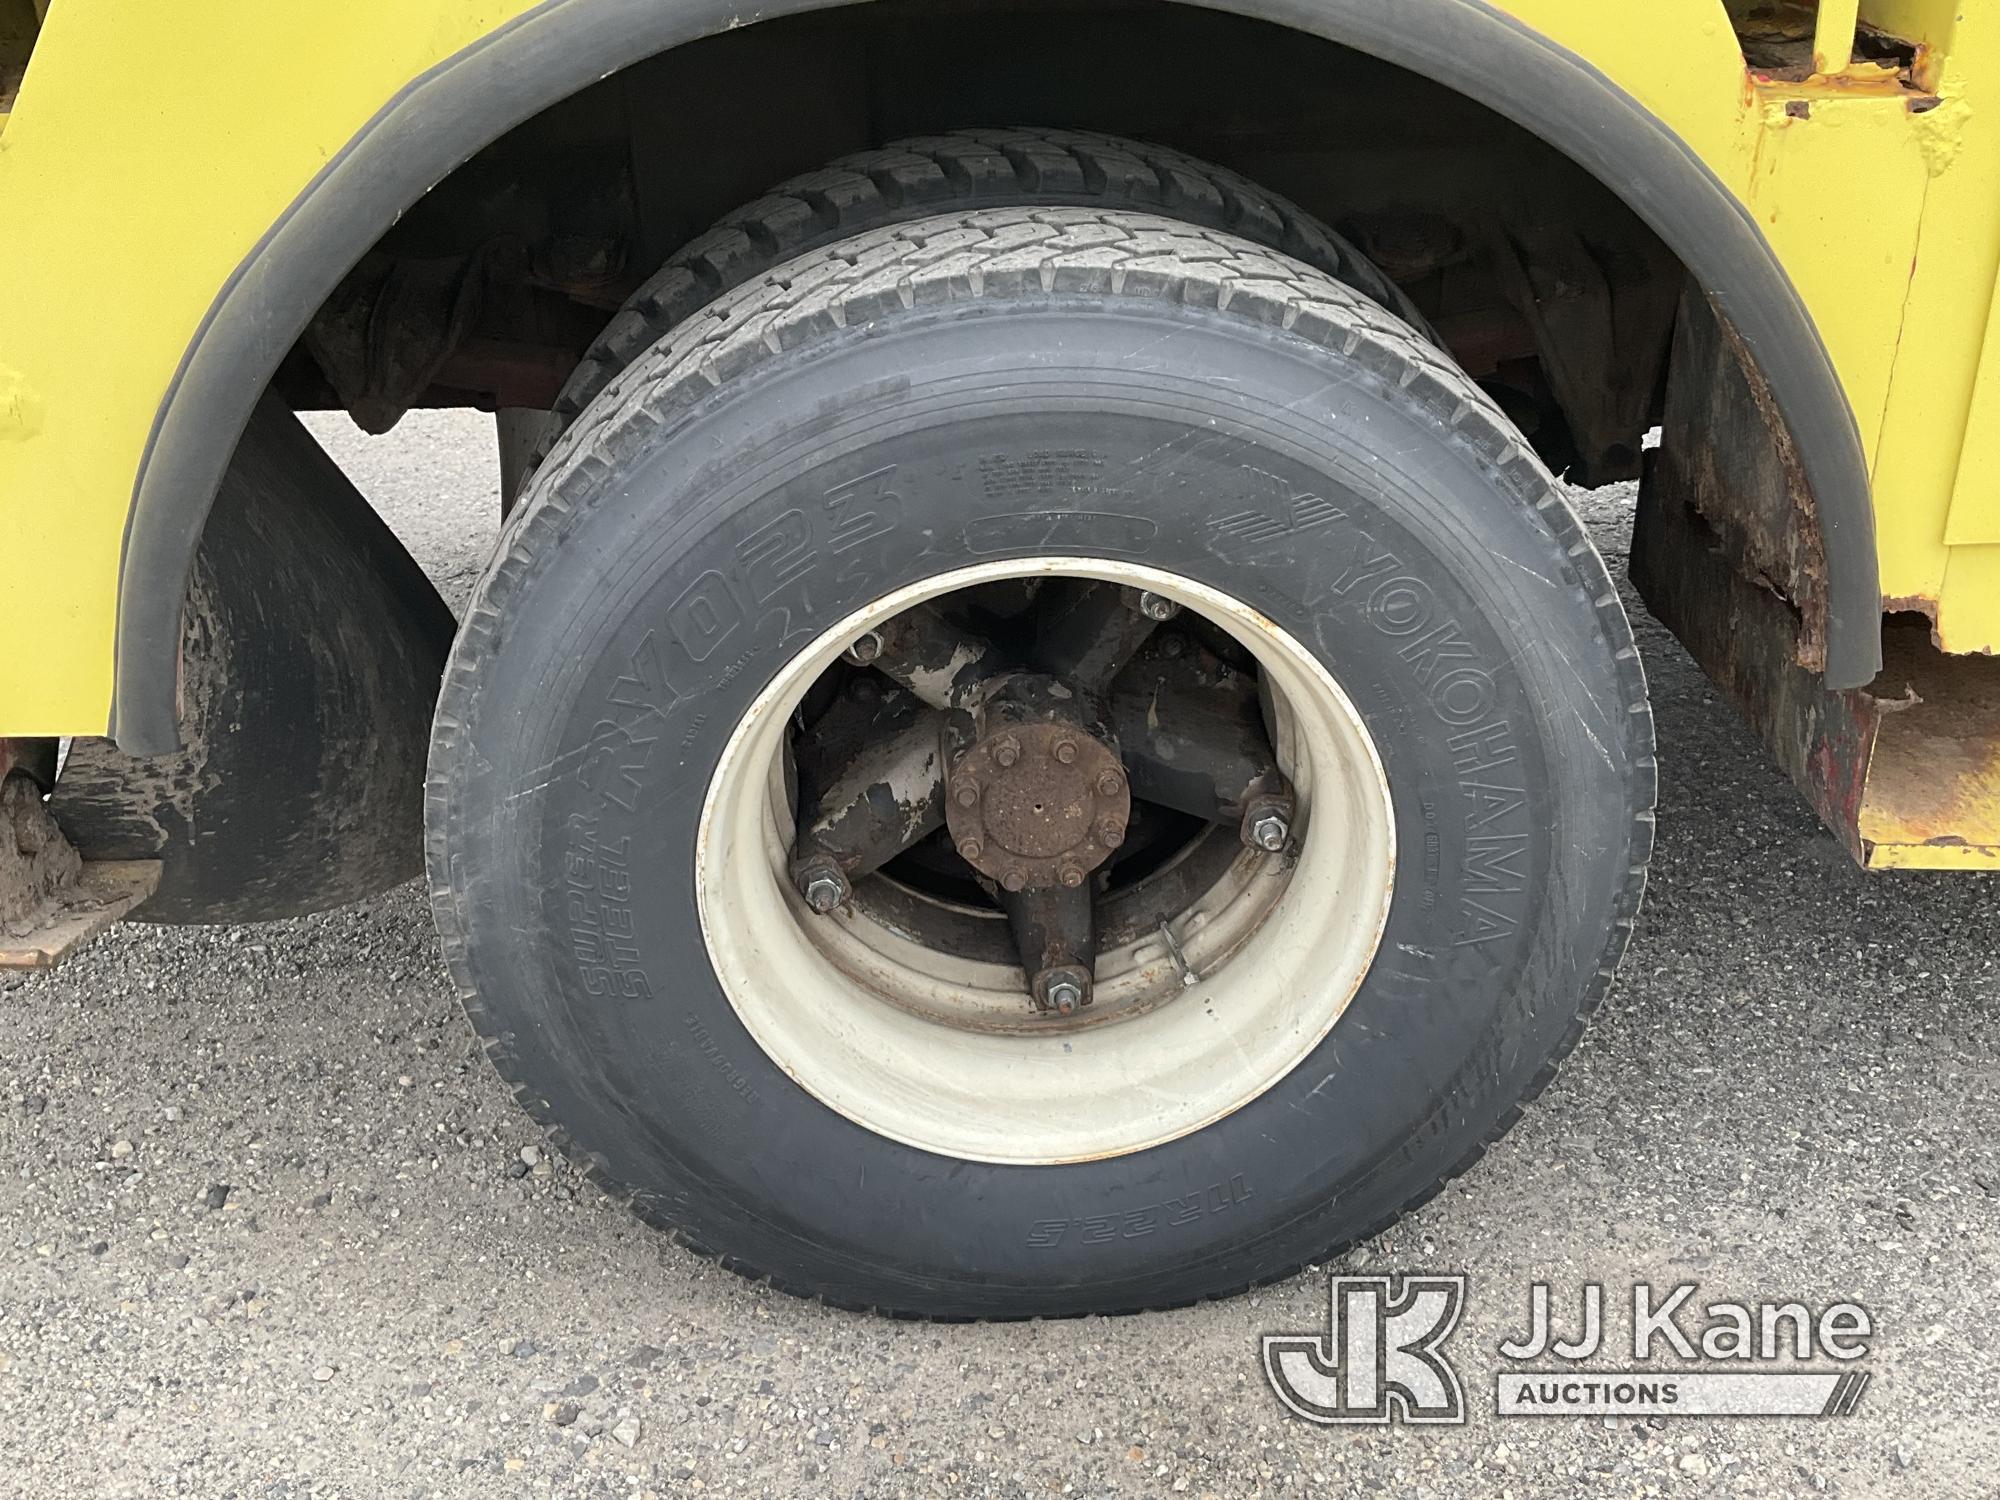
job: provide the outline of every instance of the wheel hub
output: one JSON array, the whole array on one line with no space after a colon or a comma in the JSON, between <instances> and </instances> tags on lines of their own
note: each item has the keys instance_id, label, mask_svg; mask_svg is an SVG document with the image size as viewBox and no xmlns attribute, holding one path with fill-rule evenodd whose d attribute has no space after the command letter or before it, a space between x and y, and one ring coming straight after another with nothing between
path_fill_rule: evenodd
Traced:
<instances>
[{"instance_id":1,"label":"wheel hub","mask_svg":"<svg viewBox=\"0 0 2000 1500\"><path fill-rule=\"evenodd\" d=\"M1041 557L988 561L910 585L837 622L776 672L734 729L707 790L696 859L705 945L735 1012L777 1068L857 1125L923 1150L990 1163L1094 1162L1156 1146L1212 1124L1291 1073L1333 1026L1372 961L1393 886L1396 829L1385 776L1359 713L1310 650L1251 605L1194 581L1124 561ZM1097 747L1119 753L1130 821L1122 844L1076 885L1011 892L956 851L968 811L954 796L961 775L974 780L983 837L1015 861L1083 865L1099 793L1086 775ZM839 870L850 894L822 912L810 894L824 858ZM1010 848L988 824L1032 814L1040 790L1041 820ZM837 658L871 631L884 642L866 666ZM1164 625L1144 610L1145 592L1181 606ZM1076 759L1057 758L1057 729L1076 735ZM1286 793L1282 850L1269 806ZM1060 766L1072 796L1051 800Z\"/></svg>"},{"instance_id":2,"label":"wheel hub","mask_svg":"<svg viewBox=\"0 0 2000 1500\"><path fill-rule=\"evenodd\" d=\"M1236 826L1242 842L1261 857L1290 856L1297 808L1272 744L1255 656L1202 620L1152 639L1158 626L1180 620L1185 605L1164 593L1105 580L1061 576L945 600L925 600L876 621L846 641L843 672L864 676L826 682L822 706L799 723L793 758L800 812L789 874L810 912L829 918L849 907L858 880L909 853L934 870L940 847L961 890L966 874L1007 919L1031 1003L1042 1016L1072 1017L1095 1004L1101 902L1113 888L1111 862L1139 818L1140 845L1124 868L1146 874L1177 818ZM1183 982L1194 972L1178 955L1171 926L1157 923Z\"/></svg>"},{"instance_id":3,"label":"wheel hub","mask_svg":"<svg viewBox=\"0 0 2000 1500\"><path fill-rule=\"evenodd\" d=\"M966 862L1008 892L1078 887L1123 843L1131 811L1131 793L1117 749L1083 721L1082 699L1055 680L1022 674L1004 682L958 727L977 736L954 760L945 812L951 837Z\"/></svg>"}]
</instances>

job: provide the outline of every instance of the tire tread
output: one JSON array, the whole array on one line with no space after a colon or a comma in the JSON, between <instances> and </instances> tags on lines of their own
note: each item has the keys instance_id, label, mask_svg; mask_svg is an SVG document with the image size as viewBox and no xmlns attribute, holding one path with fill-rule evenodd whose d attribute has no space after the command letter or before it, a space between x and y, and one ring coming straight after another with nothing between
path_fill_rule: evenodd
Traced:
<instances>
[{"instance_id":1,"label":"tire tread","mask_svg":"<svg viewBox=\"0 0 2000 1500\"><path fill-rule=\"evenodd\" d=\"M531 477L560 435L646 347L697 314L712 297L817 246L909 217L987 205L1052 206L1079 204L1166 212L1176 219L1233 232L1282 251L1341 279L1419 328L1427 326L1407 297L1336 232L1292 203L1238 175L1167 148L1088 131L1012 128L971 130L908 139L848 156L787 181L736 210L684 247L634 293L590 345L557 397L555 431L538 446L525 471Z\"/></svg>"}]
</instances>

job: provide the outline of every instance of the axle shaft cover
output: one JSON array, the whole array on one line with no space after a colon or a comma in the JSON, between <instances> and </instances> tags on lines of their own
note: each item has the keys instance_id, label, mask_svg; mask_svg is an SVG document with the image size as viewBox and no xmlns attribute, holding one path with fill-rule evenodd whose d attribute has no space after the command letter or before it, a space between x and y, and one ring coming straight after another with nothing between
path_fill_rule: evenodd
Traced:
<instances>
[{"instance_id":1,"label":"axle shaft cover","mask_svg":"<svg viewBox=\"0 0 2000 1500\"><path fill-rule=\"evenodd\" d=\"M947 824L960 854L970 865L1009 891L1078 886L1123 843L1130 814L1131 794L1119 756L1108 744L1074 723L1058 720L1000 723L970 746L954 766L947 788Z\"/></svg>"}]
</instances>

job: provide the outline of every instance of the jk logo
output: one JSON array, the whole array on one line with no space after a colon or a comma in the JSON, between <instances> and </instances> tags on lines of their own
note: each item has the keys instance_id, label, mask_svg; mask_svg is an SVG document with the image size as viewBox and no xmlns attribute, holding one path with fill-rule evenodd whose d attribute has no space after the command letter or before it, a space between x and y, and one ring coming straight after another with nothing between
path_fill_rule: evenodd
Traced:
<instances>
[{"instance_id":1,"label":"jk logo","mask_svg":"<svg viewBox=\"0 0 2000 1500\"><path fill-rule=\"evenodd\" d=\"M1461 1425L1466 1419L1462 1386L1441 1349L1464 1310L1465 1276L1403 1276L1397 1288L1387 1276L1330 1276L1330 1303L1327 1329L1310 1335L1264 1335L1261 1346L1266 1377L1283 1404L1300 1417L1319 1424L1410 1422Z\"/></svg>"}]
</instances>

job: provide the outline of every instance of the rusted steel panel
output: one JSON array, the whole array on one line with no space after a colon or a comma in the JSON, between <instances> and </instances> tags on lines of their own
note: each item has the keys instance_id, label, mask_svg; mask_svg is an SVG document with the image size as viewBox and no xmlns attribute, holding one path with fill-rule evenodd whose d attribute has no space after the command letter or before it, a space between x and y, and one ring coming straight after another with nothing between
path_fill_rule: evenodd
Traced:
<instances>
[{"instance_id":1,"label":"rusted steel panel","mask_svg":"<svg viewBox=\"0 0 2000 1500\"><path fill-rule=\"evenodd\" d=\"M1859 834L1870 868L1983 868L2000 866L2000 659L1978 656L1948 657L1934 648L1926 621L1894 621L1884 632L1885 667L1873 690L1881 717L1859 815Z\"/></svg>"},{"instance_id":2,"label":"rusted steel panel","mask_svg":"<svg viewBox=\"0 0 2000 1500\"><path fill-rule=\"evenodd\" d=\"M1738 554L1685 499L1691 477L1714 475L1710 465L1682 465L1663 448L1652 455L1643 484L1632 550L1631 575L1652 613L1668 626L1751 722L1824 822L1858 861L1866 861L1858 830L1859 806L1880 717L1867 691L1828 692L1817 675L1797 662L1798 617L1768 586L1732 565Z\"/></svg>"},{"instance_id":3,"label":"rusted steel panel","mask_svg":"<svg viewBox=\"0 0 2000 1500\"><path fill-rule=\"evenodd\" d=\"M1808 629L1785 584L1810 588L1817 540L1798 505L1797 473L1768 432L1759 440L1753 400L1709 317L1677 334L1661 447L1646 467L1632 552L1632 577L1649 606L1744 713L1824 822L1857 861L1869 868L2000 868L2000 659L1946 656L1933 646L1929 619L1909 613L1887 623L1883 673L1866 689L1829 692L1815 669Z\"/></svg>"},{"instance_id":4,"label":"rusted steel panel","mask_svg":"<svg viewBox=\"0 0 2000 1500\"><path fill-rule=\"evenodd\" d=\"M1767 389L1730 330L1696 289L1684 292L1673 341L1668 391L1655 481L1695 509L1744 578L1790 605L1796 621L1792 660L1813 672L1824 668L1827 595L1824 543L1802 467Z\"/></svg>"}]
</instances>

